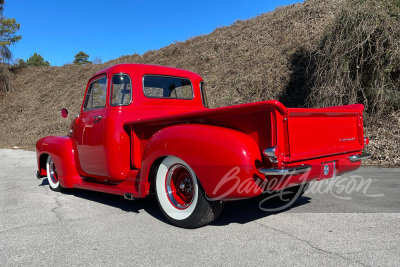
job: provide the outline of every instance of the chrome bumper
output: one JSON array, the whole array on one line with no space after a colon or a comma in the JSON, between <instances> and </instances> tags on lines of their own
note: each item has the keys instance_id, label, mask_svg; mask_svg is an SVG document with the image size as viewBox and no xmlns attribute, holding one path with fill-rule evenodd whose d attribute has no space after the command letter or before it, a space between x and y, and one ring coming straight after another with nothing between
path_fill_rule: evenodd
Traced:
<instances>
[{"instance_id":1,"label":"chrome bumper","mask_svg":"<svg viewBox=\"0 0 400 267\"><path fill-rule=\"evenodd\" d=\"M367 159L369 159L372 155L368 153L363 152L362 154L358 155L354 155L349 157L349 159L351 162L355 162Z\"/></svg>"},{"instance_id":2,"label":"chrome bumper","mask_svg":"<svg viewBox=\"0 0 400 267\"><path fill-rule=\"evenodd\" d=\"M264 174L265 175L282 175L280 176L289 175L294 175L301 174L307 172L311 170L311 166L309 165L301 165L299 166L295 166L288 168L261 168L260 167L259 172Z\"/></svg>"}]
</instances>

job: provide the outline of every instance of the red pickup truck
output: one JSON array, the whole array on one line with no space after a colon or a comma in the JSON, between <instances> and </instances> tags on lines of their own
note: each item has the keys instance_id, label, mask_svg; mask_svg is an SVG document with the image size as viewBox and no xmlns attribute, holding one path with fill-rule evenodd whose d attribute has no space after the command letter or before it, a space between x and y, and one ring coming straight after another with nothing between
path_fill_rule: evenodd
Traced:
<instances>
[{"instance_id":1,"label":"red pickup truck","mask_svg":"<svg viewBox=\"0 0 400 267\"><path fill-rule=\"evenodd\" d=\"M363 160L371 156L362 152L369 139L363 136L363 104L314 109L288 108L274 100L210 109L207 105L207 99L202 78L193 72L168 67L138 64L119 64L104 69L96 73L88 82L80 113L72 122L67 136L50 136L42 138L36 143L38 168L37 177L47 177L51 190L58 191L65 188L78 188L120 195L128 199L142 198L155 193L162 212L171 223L180 227L193 228L208 224L220 214L226 201L255 197L265 192L272 192L290 188L296 190L313 180L328 178L357 169ZM62 109L62 114L65 118L69 111Z\"/></svg>"}]
</instances>

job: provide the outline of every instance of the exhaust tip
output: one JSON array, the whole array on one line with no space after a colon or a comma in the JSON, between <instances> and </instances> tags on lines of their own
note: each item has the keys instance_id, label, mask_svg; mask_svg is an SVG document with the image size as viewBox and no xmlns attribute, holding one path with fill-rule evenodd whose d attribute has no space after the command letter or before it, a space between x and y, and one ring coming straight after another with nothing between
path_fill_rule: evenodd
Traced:
<instances>
[{"instance_id":1,"label":"exhaust tip","mask_svg":"<svg viewBox=\"0 0 400 267\"><path fill-rule=\"evenodd\" d=\"M125 193L124 195L124 199L130 200L134 200L134 198L132 194L130 193Z\"/></svg>"}]
</instances>

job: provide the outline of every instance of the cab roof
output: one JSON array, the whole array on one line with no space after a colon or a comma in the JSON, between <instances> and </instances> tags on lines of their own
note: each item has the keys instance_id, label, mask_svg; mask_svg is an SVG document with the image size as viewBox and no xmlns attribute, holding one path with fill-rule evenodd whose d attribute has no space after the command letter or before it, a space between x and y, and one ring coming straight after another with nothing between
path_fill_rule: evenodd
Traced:
<instances>
[{"instance_id":1,"label":"cab roof","mask_svg":"<svg viewBox=\"0 0 400 267\"><path fill-rule=\"evenodd\" d=\"M147 74L154 74L165 75L185 77L193 79L202 79L201 76L193 72L177 68L170 67L157 65L141 64L136 64L125 63L121 64L117 64L103 69L97 72L92 76L97 76L106 73L132 72L144 75Z\"/></svg>"}]
</instances>

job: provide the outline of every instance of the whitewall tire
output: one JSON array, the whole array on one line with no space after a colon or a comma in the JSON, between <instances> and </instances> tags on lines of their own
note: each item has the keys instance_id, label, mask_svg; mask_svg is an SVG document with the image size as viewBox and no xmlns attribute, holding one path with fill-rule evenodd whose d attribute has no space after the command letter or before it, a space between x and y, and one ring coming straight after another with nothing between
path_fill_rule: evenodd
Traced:
<instances>
[{"instance_id":1,"label":"whitewall tire","mask_svg":"<svg viewBox=\"0 0 400 267\"><path fill-rule=\"evenodd\" d=\"M181 159L174 156L167 156L161 163L158 168L156 176L156 190L158 203L165 217L172 223L177 226L185 228L194 228L202 226L211 222L221 213L224 203L220 201L210 201L206 199L204 191L193 170L186 162Z\"/></svg>"},{"instance_id":2,"label":"whitewall tire","mask_svg":"<svg viewBox=\"0 0 400 267\"><path fill-rule=\"evenodd\" d=\"M47 159L46 166L47 178L49 183L50 189L52 189L54 191L61 191L62 187L60 185L58 178L57 170L54 162L50 155L49 155Z\"/></svg>"}]
</instances>

